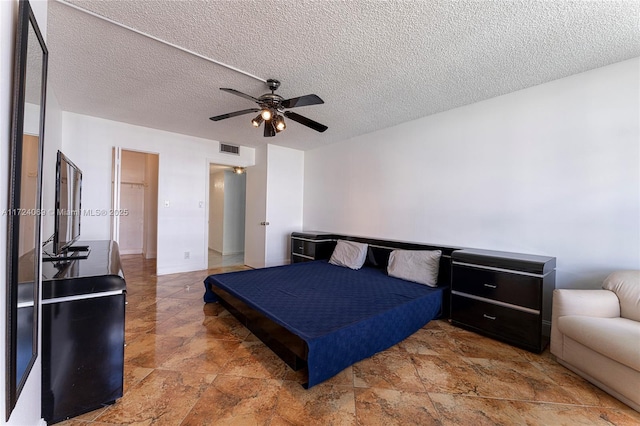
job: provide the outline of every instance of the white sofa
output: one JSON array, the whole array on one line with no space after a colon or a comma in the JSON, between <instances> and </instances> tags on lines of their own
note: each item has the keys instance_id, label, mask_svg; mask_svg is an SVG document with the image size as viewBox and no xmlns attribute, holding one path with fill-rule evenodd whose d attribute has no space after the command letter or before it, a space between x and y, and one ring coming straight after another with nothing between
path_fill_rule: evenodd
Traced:
<instances>
[{"instance_id":1,"label":"white sofa","mask_svg":"<svg viewBox=\"0 0 640 426\"><path fill-rule=\"evenodd\" d=\"M553 295L552 324L550 350L558 362L586 379L639 412L640 410L640 271L619 271L611 274L605 279L601 290L555 289Z\"/></svg>"}]
</instances>

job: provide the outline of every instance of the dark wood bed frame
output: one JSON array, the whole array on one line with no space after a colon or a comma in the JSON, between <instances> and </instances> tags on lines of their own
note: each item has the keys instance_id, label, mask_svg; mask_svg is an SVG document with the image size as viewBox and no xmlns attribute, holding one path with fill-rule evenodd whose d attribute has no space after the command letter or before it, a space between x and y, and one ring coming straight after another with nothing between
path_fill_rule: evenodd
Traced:
<instances>
[{"instance_id":1,"label":"dark wood bed frame","mask_svg":"<svg viewBox=\"0 0 640 426\"><path fill-rule=\"evenodd\" d=\"M222 305L294 370L297 371L307 366L308 347L305 341L282 326L273 321L224 290L212 285L212 290ZM412 250L442 250L442 255L439 266L438 285L444 287L443 302L440 318L449 318L451 270L451 253L459 248L386 240L332 234L325 237L336 241L340 239L359 242L368 244L368 254L365 265L386 269L391 251L395 249Z\"/></svg>"}]
</instances>

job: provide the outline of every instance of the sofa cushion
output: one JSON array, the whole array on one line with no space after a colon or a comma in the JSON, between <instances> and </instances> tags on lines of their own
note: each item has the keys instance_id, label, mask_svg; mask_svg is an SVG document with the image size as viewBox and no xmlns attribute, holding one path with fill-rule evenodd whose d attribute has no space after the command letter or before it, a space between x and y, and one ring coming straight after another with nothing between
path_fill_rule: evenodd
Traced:
<instances>
[{"instance_id":1,"label":"sofa cushion","mask_svg":"<svg viewBox=\"0 0 640 426\"><path fill-rule=\"evenodd\" d=\"M628 367L640 372L640 323L626 318L603 318L573 315L560 317L557 322L560 332L583 345Z\"/></svg>"},{"instance_id":2,"label":"sofa cushion","mask_svg":"<svg viewBox=\"0 0 640 426\"><path fill-rule=\"evenodd\" d=\"M620 271L610 274L604 281L602 287L607 290L613 291L618 297L620 303L621 317L637 321L640 321L640 271L631 270L629 271Z\"/></svg>"}]
</instances>

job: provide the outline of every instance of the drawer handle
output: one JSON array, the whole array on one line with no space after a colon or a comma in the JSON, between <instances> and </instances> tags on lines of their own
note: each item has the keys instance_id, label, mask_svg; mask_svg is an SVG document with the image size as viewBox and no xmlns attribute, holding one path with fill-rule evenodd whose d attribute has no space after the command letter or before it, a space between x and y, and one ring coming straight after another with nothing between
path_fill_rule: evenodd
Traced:
<instances>
[{"instance_id":1,"label":"drawer handle","mask_svg":"<svg viewBox=\"0 0 640 426\"><path fill-rule=\"evenodd\" d=\"M487 319L494 320L497 318L494 316L490 316L486 314L483 314L483 317Z\"/></svg>"},{"instance_id":2,"label":"drawer handle","mask_svg":"<svg viewBox=\"0 0 640 426\"><path fill-rule=\"evenodd\" d=\"M484 286L490 288L494 289L498 287L496 286L498 285L490 284L485 283Z\"/></svg>"},{"instance_id":3,"label":"drawer handle","mask_svg":"<svg viewBox=\"0 0 640 426\"><path fill-rule=\"evenodd\" d=\"M299 246L299 250L303 250L303 246Z\"/></svg>"}]
</instances>

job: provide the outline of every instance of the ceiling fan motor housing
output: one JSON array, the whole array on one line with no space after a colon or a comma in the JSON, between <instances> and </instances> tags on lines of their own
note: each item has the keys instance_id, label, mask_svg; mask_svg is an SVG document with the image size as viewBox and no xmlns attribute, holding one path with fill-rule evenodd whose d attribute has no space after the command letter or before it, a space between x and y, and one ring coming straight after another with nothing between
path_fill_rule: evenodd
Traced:
<instances>
[{"instance_id":1,"label":"ceiling fan motor housing","mask_svg":"<svg viewBox=\"0 0 640 426\"><path fill-rule=\"evenodd\" d=\"M268 79L267 82L267 84L269 88L272 92L278 89L280 85L280 81L279 81L275 79Z\"/></svg>"},{"instance_id":2,"label":"ceiling fan motor housing","mask_svg":"<svg viewBox=\"0 0 640 426\"><path fill-rule=\"evenodd\" d=\"M271 93L273 94L264 94L258 98L259 104L262 108L265 108L277 110L281 109L280 105L284 99L284 98L278 95Z\"/></svg>"}]
</instances>

